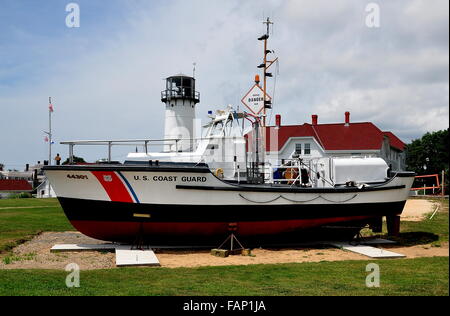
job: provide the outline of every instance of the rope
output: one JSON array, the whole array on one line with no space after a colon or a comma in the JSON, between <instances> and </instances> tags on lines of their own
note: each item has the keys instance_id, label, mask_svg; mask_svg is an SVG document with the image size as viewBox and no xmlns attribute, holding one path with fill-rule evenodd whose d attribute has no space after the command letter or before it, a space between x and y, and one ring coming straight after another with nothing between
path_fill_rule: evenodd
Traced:
<instances>
[{"instance_id":1,"label":"rope","mask_svg":"<svg viewBox=\"0 0 450 316\"><path fill-rule=\"evenodd\" d=\"M349 201L357 197L358 195L359 194L354 194L351 198L341 201L333 201L323 197L324 196L319 196L326 201L333 203L344 203Z\"/></svg>"},{"instance_id":2,"label":"rope","mask_svg":"<svg viewBox=\"0 0 450 316\"><path fill-rule=\"evenodd\" d=\"M282 197L281 195L276 198L273 199L268 201L253 201L245 197L241 194L239 192L239 196L244 199L248 201L253 203L257 203L261 204L270 203L275 201Z\"/></svg>"},{"instance_id":3,"label":"rope","mask_svg":"<svg viewBox=\"0 0 450 316\"><path fill-rule=\"evenodd\" d=\"M331 203L344 203L349 201L357 197L358 195L359 194L355 194L351 197L345 200L341 201L334 201L326 198L321 195L319 195L313 199L300 201L287 198L286 197L281 195L271 200L267 201L254 201L247 198L240 193L239 192L239 196L247 201L254 203L263 204L265 204L273 202L281 198L294 203L302 203L311 202L320 198Z\"/></svg>"},{"instance_id":4,"label":"rope","mask_svg":"<svg viewBox=\"0 0 450 316\"><path fill-rule=\"evenodd\" d=\"M284 199L291 202L297 203L301 203L310 202L315 200L321 197L320 195L314 198L309 200L299 201L290 199L283 196L280 196Z\"/></svg>"}]
</instances>

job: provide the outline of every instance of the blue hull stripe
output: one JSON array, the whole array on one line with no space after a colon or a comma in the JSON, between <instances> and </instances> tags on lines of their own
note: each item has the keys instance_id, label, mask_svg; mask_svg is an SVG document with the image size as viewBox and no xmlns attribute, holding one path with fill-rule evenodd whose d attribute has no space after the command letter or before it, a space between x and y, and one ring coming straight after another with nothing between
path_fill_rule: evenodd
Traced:
<instances>
[{"instance_id":1,"label":"blue hull stripe","mask_svg":"<svg viewBox=\"0 0 450 316\"><path fill-rule=\"evenodd\" d=\"M117 172L122 179L123 179L126 184L128 188L132 194L136 202L136 203L140 203L139 199L138 199L136 194L128 181L123 175L120 171L117 171Z\"/></svg>"}]
</instances>

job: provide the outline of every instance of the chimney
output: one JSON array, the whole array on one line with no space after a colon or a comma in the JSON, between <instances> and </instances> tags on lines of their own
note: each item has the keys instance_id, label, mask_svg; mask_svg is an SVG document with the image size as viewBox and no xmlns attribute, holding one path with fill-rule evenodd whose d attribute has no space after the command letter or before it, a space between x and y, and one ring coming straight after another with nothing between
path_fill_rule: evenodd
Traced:
<instances>
[{"instance_id":1,"label":"chimney","mask_svg":"<svg viewBox=\"0 0 450 316\"><path fill-rule=\"evenodd\" d=\"M346 111L348 112L345 112L345 126L349 126L350 122L350 112Z\"/></svg>"},{"instance_id":2,"label":"chimney","mask_svg":"<svg viewBox=\"0 0 450 316\"><path fill-rule=\"evenodd\" d=\"M275 117L276 126L278 129L281 125L281 115L277 114Z\"/></svg>"},{"instance_id":3,"label":"chimney","mask_svg":"<svg viewBox=\"0 0 450 316\"><path fill-rule=\"evenodd\" d=\"M316 114L312 115L312 125L317 125L318 123L318 115L314 115Z\"/></svg>"}]
</instances>

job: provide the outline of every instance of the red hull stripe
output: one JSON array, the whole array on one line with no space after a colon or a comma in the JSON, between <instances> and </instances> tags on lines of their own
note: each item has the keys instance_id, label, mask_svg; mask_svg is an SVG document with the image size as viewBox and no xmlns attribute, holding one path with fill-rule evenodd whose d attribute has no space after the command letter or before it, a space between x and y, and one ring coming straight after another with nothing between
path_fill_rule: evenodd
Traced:
<instances>
[{"instance_id":1,"label":"red hull stripe","mask_svg":"<svg viewBox=\"0 0 450 316\"><path fill-rule=\"evenodd\" d=\"M133 203L133 199L128 190L120 178L116 174L115 172L111 171L91 171L101 184L105 190L111 200L115 202L124 202Z\"/></svg>"},{"instance_id":2,"label":"red hull stripe","mask_svg":"<svg viewBox=\"0 0 450 316\"><path fill-rule=\"evenodd\" d=\"M71 222L74 227L85 235L98 239L111 241L128 239L136 236L139 232L143 232L144 236L209 236L226 235L228 232L228 223L222 222L191 222L187 223L171 222L144 222L141 229L141 223L137 222L119 222L97 221L71 220ZM303 229L319 227L324 225L342 222L364 220L370 218L370 216L353 216L351 217L341 217L318 219L286 220L272 221L238 222L238 228L236 233L242 236L267 235L272 235L294 231Z\"/></svg>"}]
</instances>

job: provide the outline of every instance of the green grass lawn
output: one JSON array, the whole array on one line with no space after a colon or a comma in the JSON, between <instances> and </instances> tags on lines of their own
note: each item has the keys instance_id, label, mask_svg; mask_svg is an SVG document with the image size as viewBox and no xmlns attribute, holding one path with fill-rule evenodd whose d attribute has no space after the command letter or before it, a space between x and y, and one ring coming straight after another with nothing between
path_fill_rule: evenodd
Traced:
<instances>
[{"instance_id":1,"label":"green grass lawn","mask_svg":"<svg viewBox=\"0 0 450 316\"><path fill-rule=\"evenodd\" d=\"M424 220L415 222L409 221L401 221L401 234L397 237L387 236L386 222L383 226L383 234L375 234L368 230L363 230L363 236L378 236L382 238L386 238L397 241L400 246L410 246L424 244L431 244L432 246L439 247L444 242L448 242L449 238L449 201L447 200L443 202L438 199L434 199L436 202L441 204L440 209L431 220L430 218L432 213L428 214Z\"/></svg>"},{"instance_id":2,"label":"green grass lawn","mask_svg":"<svg viewBox=\"0 0 450 316\"><path fill-rule=\"evenodd\" d=\"M64 281L68 272L53 270L0 270L0 295L233 295L403 295L448 295L448 278L449 266L448 257L410 259L330 262L291 264L237 266L168 269L169 268L120 268L108 270L81 271L81 288L67 288ZM7 251L11 246L29 238L42 231L58 231L73 230L56 200L20 199L16 200L0 200L0 251ZM448 239L448 200L433 219L420 222L402 222L402 233L398 240L403 244L418 244L431 242L437 246ZM365 271L366 265L372 262L379 264L381 277L381 288L367 288L364 283L368 272Z\"/></svg>"},{"instance_id":3,"label":"green grass lawn","mask_svg":"<svg viewBox=\"0 0 450 316\"><path fill-rule=\"evenodd\" d=\"M61 208L57 199L4 199L0 201L0 253L4 253L22 242L28 240L43 231L62 231L73 230L73 228L65 216Z\"/></svg>"},{"instance_id":4,"label":"green grass lawn","mask_svg":"<svg viewBox=\"0 0 450 316\"><path fill-rule=\"evenodd\" d=\"M355 261L241 266L189 268L170 269L166 268L125 268L108 270L80 271L80 288L67 288L65 284L66 271L24 270L0 271L0 295L202 295L245 295L256 296L265 295L269 296L292 295L448 295L448 257L395 260L371 261L380 265L380 288L366 288L365 281L368 274L365 269L369 261Z\"/></svg>"},{"instance_id":5,"label":"green grass lawn","mask_svg":"<svg viewBox=\"0 0 450 316\"><path fill-rule=\"evenodd\" d=\"M432 245L438 246L442 242L448 242L449 238L449 201L447 200L442 202L442 201L438 199L433 199L438 203L440 203L440 210L436 213L432 219L430 219L432 214L428 214L425 220L418 222L401 222L401 233L400 238L405 237L402 241L406 242L409 239L414 239L414 236L419 237L421 235L425 238L424 242L427 241L431 241ZM408 239L408 236L413 237ZM435 236L431 236L432 233Z\"/></svg>"}]
</instances>

